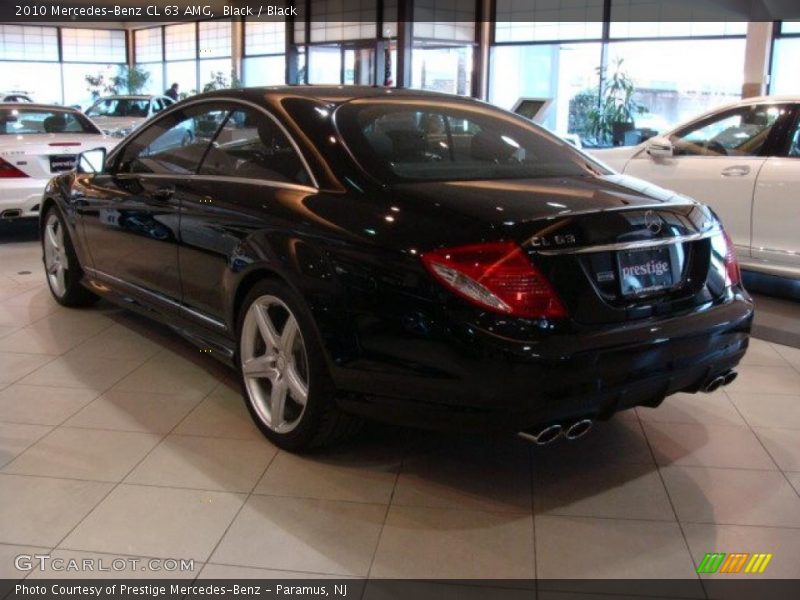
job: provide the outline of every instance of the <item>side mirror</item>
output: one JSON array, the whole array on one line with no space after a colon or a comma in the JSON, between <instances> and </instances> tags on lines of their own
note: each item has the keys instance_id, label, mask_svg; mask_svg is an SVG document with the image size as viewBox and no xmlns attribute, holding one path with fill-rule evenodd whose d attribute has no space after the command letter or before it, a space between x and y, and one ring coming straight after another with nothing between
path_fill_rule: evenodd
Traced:
<instances>
[{"instance_id":1,"label":"side mirror","mask_svg":"<svg viewBox=\"0 0 800 600\"><path fill-rule=\"evenodd\" d=\"M103 173L106 160L106 148L99 147L94 149L88 150L80 154L77 161L76 168L77 172L83 174L99 174Z\"/></svg>"},{"instance_id":2,"label":"side mirror","mask_svg":"<svg viewBox=\"0 0 800 600\"><path fill-rule=\"evenodd\" d=\"M670 139L661 136L657 136L648 140L646 144L646 151L652 158L668 158L674 156L674 148Z\"/></svg>"}]
</instances>

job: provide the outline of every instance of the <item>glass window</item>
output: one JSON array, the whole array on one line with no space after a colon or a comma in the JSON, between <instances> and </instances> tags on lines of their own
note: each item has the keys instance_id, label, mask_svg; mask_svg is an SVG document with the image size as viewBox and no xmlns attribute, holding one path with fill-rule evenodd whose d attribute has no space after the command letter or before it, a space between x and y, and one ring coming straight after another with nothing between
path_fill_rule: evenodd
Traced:
<instances>
[{"instance_id":1,"label":"glass window","mask_svg":"<svg viewBox=\"0 0 800 600\"><path fill-rule=\"evenodd\" d=\"M412 51L412 87L418 89L429 90L461 95L471 95L473 46L433 47L415 46Z\"/></svg>"},{"instance_id":2,"label":"glass window","mask_svg":"<svg viewBox=\"0 0 800 600\"><path fill-rule=\"evenodd\" d=\"M200 58L207 58L231 56L231 46L232 26L230 21L203 21L199 23L199 54Z\"/></svg>"},{"instance_id":3,"label":"glass window","mask_svg":"<svg viewBox=\"0 0 800 600\"><path fill-rule=\"evenodd\" d=\"M521 119L509 119L505 113L492 111L483 106L458 108L445 104L430 103L429 107L421 108L401 102L377 102L345 104L337 110L337 126L361 165L370 172L390 180L419 180L462 181L488 179L511 179L586 175L599 172L601 168L563 142Z\"/></svg>"},{"instance_id":4,"label":"glass window","mask_svg":"<svg viewBox=\"0 0 800 600\"><path fill-rule=\"evenodd\" d=\"M782 21L781 24L781 34L800 34L800 21Z\"/></svg>"},{"instance_id":5,"label":"glass window","mask_svg":"<svg viewBox=\"0 0 800 600\"><path fill-rule=\"evenodd\" d=\"M800 38L780 38L775 41L770 88L770 93L778 95L785 94L795 94L800 93L800 77L798 77L798 65L800 65Z\"/></svg>"},{"instance_id":6,"label":"glass window","mask_svg":"<svg viewBox=\"0 0 800 600\"><path fill-rule=\"evenodd\" d=\"M135 58L137 62L159 62L163 60L162 37L162 31L160 27L155 28L150 28L134 30Z\"/></svg>"},{"instance_id":7,"label":"glass window","mask_svg":"<svg viewBox=\"0 0 800 600\"><path fill-rule=\"evenodd\" d=\"M61 80L61 65L56 63L20 62L10 62L2 61L0 65L3 75L3 87L8 91L17 91L26 93L36 102L61 104L63 102ZM88 92L83 89L83 95L88 96Z\"/></svg>"},{"instance_id":8,"label":"glass window","mask_svg":"<svg viewBox=\"0 0 800 600\"><path fill-rule=\"evenodd\" d=\"M247 109L234 110L216 137L200 169L199 174L217 175L306 184L309 183L308 175L300 158L285 135L272 119L259 111Z\"/></svg>"},{"instance_id":9,"label":"glass window","mask_svg":"<svg viewBox=\"0 0 800 600\"><path fill-rule=\"evenodd\" d=\"M711 36L745 36L747 32L747 22L741 21L690 21L685 22L665 21L655 21L651 22L639 21L611 21L609 34L611 38L623 39L627 38L690 37Z\"/></svg>"},{"instance_id":10,"label":"glass window","mask_svg":"<svg viewBox=\"0 0 800 600\"><path fill-rule=\"evenodd\" d=\"M413 9L414 13L413 36L417 38L431 40L471 42L475 41L476 3L470 2L447 0L414 0Z\"/></svg>"},{"instance_id":11,"label":"glass window","mask_svg":"<svg viewBox=\"0 0 800 600\"><path fill-rule=\"evenodd\" d=\"M98 97L109 94L108 86L119 71L119 67L115 65L95 63L62 63L64 98L65 104L72 106L79 106L85 109L91 105ZM94 78L100 83L96 85L90 84L86 77Z\"/></svg>"},{"instance_id":12,"label":"glass window","mask_svg":"<svg viewBox=\"0 0 800 600\"><path fill-rule=\"evenodd\" d=\"M222 59L208 59L199 61L200 91L210 91L216 89L229 88L233 86L232 75L233 71L232 66L232 62L230 58L224 58Z\"/></svg>"},{"instance_id":13,"label":"glass window","mask_svg":"<svg viewBox=\"0 0 800 600\"><path fill-rule=\"evenodd\" d=\"M376 35L376 8L377 4L375 0L352 0L345 2L338 0L318 0L313 3L312 12L313 19L310 26L310 42L336 41L358 39L374 39Z\"/></svg>"},{"instance_id":14,"label":"glass window","mask_svg":"<svg viewBox=\"0 0 800 600\"><path fill-rule=\"evenodd\" d=\"M118 30L62 28L62 49L64 61L122 63L126 62L126 47L125 32Z\"/></svg>"},{"instance_id":15,"label":"glass window","mask_svg":"<svg viewBox=\"0 0 800 600\"><path fill-rule=\"evenodd\" d=\"M645 113L636 116L634 126L638 129L648 129L658 133L664 132L676 125L718 106L734 102L740 99L743 80L745 47L745 39L721 39L719 40L641 41L609 43L608 48L608 60L609 70L605 76L611 77L620 58L619 70L631 78L635 87L634 100L645 109Z\"/></svg>"},{"instance_id":16,"label":"glass window","mask_svg":"<svg viewBox=\"0 0 800 600\"><path fill-rule=\"evenodd\" d=\"M165 63L166 72L165 77L165 87L171 86L173 82L179 84L179 93L185 93L191 95L197 93L198 89L197 76L197 61L193 60L183 61L169 62ZM163 88L160 92L164 92Z\"/></svg>"},{"instance_id":17,"label":"glass window","mask_svg":"<svg viewBox=\"0 0 800 600\"><path fill-rule=\"evenodd\" d=\"M88 119L78 112L59 110L54 110L7 108L0 108L0 135L23 134L33 134L50 133L54 134L67 133L80 133L97 134L101 133Z\"/></svg>"},{"instance_id":18,"label":"glass window","mask_svg":"<svg viewBox=\"0 0 800 600\"><path fill-rule=\"evenodd\" d=\"M555 2L548 0L530 0L526 2L519 2L515 0L497 0L496 13L495 39L499 42L576 40L585 39L598 39L602 36L603 24L603 0L559 0Z\"/></svg>"},{"instance_id":19,"label":"glass window","mask_svg":"<svg viewBox=\"0 0 800 600\"><path fill-rule=\"evenodd\" d=\"M142 132L133 139L123 151L119 160L117 172L126 173L157 174L194 174L214 134L229 112L218 108L192 107L163 118L144 128Z\"/></svg>"},{"instance_id":20,"label":"glass window","mask_svg":"<svg viewBox=\"0 0 800 600\"><path fill-rule=\"evenodd\" d=\"M154 63L136 64L137 68L141 69L149 73L149 77L145 85L141 90L142 93L161 94L165 91L166 87L164 80L164 64L159 62L160 63Z\"/></svg>"},{"instance_id":21,"label":"glass window","mask_svg":"<svg viewBox=\"0 0 800 600\"><path fill-rule=\"evenodd\" d=\"M498 46L492 48L489 96L490 103L511 110L520 98L552 99L553 102L544 114L538 117L538 122L557 134L574 133L582 136L588 134L588 111L597 106L599 78L597 70L601 61L601 43L579 43L573 44Z\"/></svg>"},{"instance_id":22,"label":"glass window","mask_svg":"<svg viewBox=\"0 0 800 600\"><path fill-rule=\"evenodd\" d=\"M342 58L340 46L309 46L308 65L308 83L313 84L337 84L341 83Z\"/></svg>"},{"instance_id":23,"label":"glass window","mask_svg":"<svg viewBox=\"0 0 800 600\"><path fill-rule=\"evenodd\" d=\"M90 117L147 117L149 113L150 100L146 98L106 98L98 101L94 104L86 111L86 115Z\"/></svg>"},{"instance_id":24,"label":"glass window","mask_svg":"<svg viewBox=\"0 0 800 600\"><path fill-rule=\"evenodd\" d=\"M285 53L286 34L286 24L282 21L278 22L258 21L246 21L244 25L245 31L244 37L245 45L245 55L274 54L281 54Z\"/></svg>"},{"instance_id":25,"label":"glass window","mask_svg":"<svg viewBox=\"0 0 800 600\"><path fill-rule=\"evenodd\" d=\"M196 56L196 31L194 23L179 24L166 26L164 30L165 34L165 56L167 60L194 59Z\"/></svg>"},{"instance_id":26,"label":"glass window","mask_svg":"<svg viewBox=\"0 0 800 600\"><path fill-rule=\"evenodd\" d=\"M43 27L0 24L0 60L24 60L57 61L59 57L57 29L53 27Z\"/></svg>"},{"instance_id":27,"label":"glass window","mask_svg":"<svg viewBox=\"0 0 800 600\"><path fill-rule=\"evenodd\" d=\"M794 131L790 135L788 152L788 156L800 158L800 120L796 122Z\"/></svg>"},{"instance_id":28,"label":"glass window","mask_svg":"<svg viewBox=\"0 0 800 600\"><path fill-rule=\"evenodd\" d=\"M243 59L243 64L244 86L250 86L273 85L283 85L285 82L285 58L282 54L277 56L250 57Z\"/></svg>"},{"instance_id":29,"label":"glass window","mask_svg":"<svg viewBox=\"0 0 800 600\"><path fill-rule=\"evenodd\" d=\"M751 107L745 107L725 112L712 118L688 127L672 136L676 155L701 156L757 156L764 145L774 124L785 111L784 107L759 105Z\"/></svg>"}]
</instances>

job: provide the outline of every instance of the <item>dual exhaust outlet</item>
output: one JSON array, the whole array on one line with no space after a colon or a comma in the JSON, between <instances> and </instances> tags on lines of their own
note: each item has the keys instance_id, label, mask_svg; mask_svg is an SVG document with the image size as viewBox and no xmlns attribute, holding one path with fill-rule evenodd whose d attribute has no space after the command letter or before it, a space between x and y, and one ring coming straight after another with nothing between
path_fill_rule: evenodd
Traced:
<instances>
[{"instance_id":1,"label":"dual exhaust outlet","mask_svg":"<svg viewBox=\"0 0 800 600\"><path fill-rule=\"evenodd\" d=\"M590 431L593 425L592 419L584 419L575 422L568 426L560 424L553 424L535 432L522 431L518 433L520 437L541 446L546 445L558 439L563 435L566 439L571 441L582 437Z\"/></svg>"},{"instance_id":2,"label":"dual exhaust outlet","mask_svg":"<svg viewBox=\"0 0 800 600\"><path fill-rule=\"evenodd\" d=\"M731 370L723 374L715 377L704 383L700 390L706 393L711 393L723 386L727 386L737 378L738 374L736 371Z\"/></svg>"}]
</instances>

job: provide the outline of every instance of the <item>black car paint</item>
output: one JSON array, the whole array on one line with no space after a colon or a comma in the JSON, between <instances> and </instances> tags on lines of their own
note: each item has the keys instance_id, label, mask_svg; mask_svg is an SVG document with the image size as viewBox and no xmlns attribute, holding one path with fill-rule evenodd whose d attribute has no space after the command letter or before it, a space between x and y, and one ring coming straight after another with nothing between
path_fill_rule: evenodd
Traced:
<instances>
[{"instance_id":1,"label":"black car paint","mask_svg":"<svg viewBox=\"0 0 800 600\"><path fill-rule=\"evenodd\" d=\"M210 100L255 103L271 111L296 141L319 187L205 177L140 177L67 173L54 178L44 194L47 201L56 201L65 214L91 289L164 322L221 359L234 365L238 307L250 285L264 277L279 277L295 289L310 306L343 409L379 418L429 427L521 428L562 419L605 416L636 404L656 405L669 393L697 390L710 376L732 369L746 351L753 303L740 286L725 289L721 266L710 261L711 238L689 243L686 287L673 293L633 301L605 293L592 278L591 255L543 254L568 238L576 246L638 241L710 231L717 222L710 210L639 181L617 175L523 180L410 183L386 186L359 168L323 112L353 97L380 97L388 92L372 88L309 88L229 90L205 95ZM552 282L572 316L562 321L511 318L483 311L456 298L431 279L418 257L435 248L502 239L518 240ZM652 210L669 226L657 234L630 225ZM440 95L394 90L393 98L439 99ZM185 101L159 115L159 119L186 105ZM448 102L479 103L446 97Z\"/></svg>"}]
</instances>

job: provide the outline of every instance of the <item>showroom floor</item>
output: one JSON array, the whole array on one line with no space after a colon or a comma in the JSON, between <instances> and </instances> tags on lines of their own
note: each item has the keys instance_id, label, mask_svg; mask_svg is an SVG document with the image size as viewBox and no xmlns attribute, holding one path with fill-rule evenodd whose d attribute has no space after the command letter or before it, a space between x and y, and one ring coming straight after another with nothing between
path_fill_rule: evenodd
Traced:
<instances>
[{"instance_id":1,"label":"showroom floor","mask_svg":"<svg viewBox=\"0 0 800 600\"><path fill-rule=\"evenodd\" d=\"M44 285L36 241L0 241L0 577L17 577L12 558L21 553L48 552L61 557L114 556L194 558L195 570L188 577L326 575L431 578L689 578L689 595L705 595L694 568L706 552L773 552L766 576L800 578L800 350L755 340L733 386L712 395L672 397L660 408L630 411L596 427L585 439L536 449L514 436L485 438L429 434L373 425L346 446L306 458L280 452L264 440L250 421L230 372L163 328L103 303L88 311L58 308Z\"/></svg>"}]
</instances>

